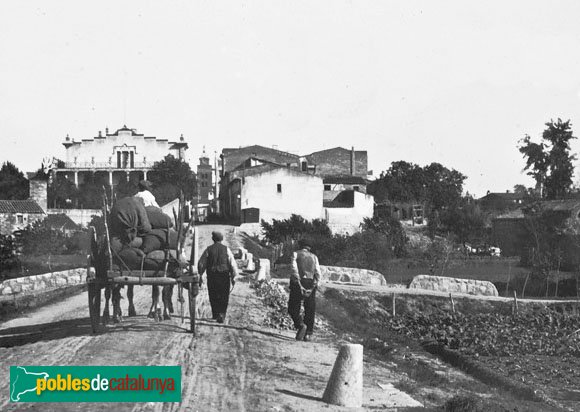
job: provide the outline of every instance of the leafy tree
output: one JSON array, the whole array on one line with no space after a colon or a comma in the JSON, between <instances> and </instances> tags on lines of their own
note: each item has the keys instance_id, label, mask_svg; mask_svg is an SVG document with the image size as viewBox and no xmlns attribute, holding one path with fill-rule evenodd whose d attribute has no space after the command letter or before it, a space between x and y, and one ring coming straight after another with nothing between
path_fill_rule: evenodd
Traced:
<instances>
[{"instance_id":1,"label":"leafy tree","mask_svg":"<svg viewBox=\"0 0 580 412\"><path fill-rule=\"evenodd\" d=\"M115 187L115 195L117 199L121 199L125 197L134 196L138 190L137 186L138 182L125 178L121 179ZM164 202L160 204L167 203Z\"/></svg>"},{"instance_id":2,"label":"leafy tree","mask_svg":"<svg viewBox=\"0 0 580 412\"><path fill-rule=\"evenodd\" d=\"M196 177L189 164L182 159L178 159L171 155L167 155L162 161L156 163L149 173L149 179L153 184L153 194L155 195L157 202L161 205L165 204L179 197L180 191L183 191L185 199L191 199L195 195L196 181Z\"/></svg>"},{"instance_id":3,"label":"leafy tree","mask_svg":"<svg viewBox=\"0 0 580 412\"><path fill-rule=\"evenodd\" d=\"M383 183L378 185L379 190L385 193L378 193L378 197L384 196L391 200L402 202L417 201L422 201L425 197L425 182L424 170L418 165L404 161L392 162L390 168L386 171L381 173L380 180Z\"/></svg>"},{"instance_id":4,"label":"leafy tree","mask_svg":"<svg viewBox=\"0 0 580 412\"><path fill-rule=\"evenodd\" d=\"M49 186L47 195L48 199L48 205L57 208L68 208L72 207L78 203L79 192L74 183L69 180L62 174L57 174Z\"/></svg>"},{"instance_id":5,"label":"leafy tree","mask_svg":"<svg viewBox=\"0 0 580 412\"><path fill-rule=\"evenodd\" d=\"M547 126L542 135L541 143L532 142L530 136L526 135L520 142L519 150L526 159L526 165L524 169L528 174L534 178L541 189L541 196L550 199L561 199L571 192L573 170L573 162L577 157L570 154L570 141L576 138L573 134L569 120L564 123L559 117L556 122L552 120L544 125Z\"/></svg>"},{"instance_id":6,"label":"leafy tree","mask_svg":"<svg viewBox=\"0 0 580 412\"><path fill-rule=\"evenodd\" d=\"M432 210L438 210L455 205L460 201L463 189L463 182L467 177L453 169L449 169L438 163L432 163L424 167L404 161L392 162L390 169L381 173L380 178L369 185L368 190L369 194L373 194L378 202L387 200L394 202L425 202Z\"/></svg>"},{"instance_id":7,"label":"leafy tree","mask_svg":"<svg viewBox=\"0 0 580 412\"><path fill-rule=\"evenodd\" d=\"M0 169L0 199L5 200L26 200L29 196L29 182L21 171L12 163L7 161L2 166Z\"/></svg>"},{"instance_id":8,"label":"leafy tree","mask_svg":"<svg viewBox=\"0 0 580 412\"><path fill-rule=\"evenodd\" d=\"M93 172L89 172L84 175L84 181L79 185L78 196L78 201L81 207L85 208L100 209L103 205L103 190L106 190L108 196L110 192L110 188L108 183L108 179L104 176Z\"/></svg>"},{"instance_id":9,"label":"leafy tree","mask_svg":"<svg viewBox=\"0 0 580 412\"><path fill-rule=\"evenodd\" d=\"M17 247L14 236L10 235L4 235L0 234L0 267L4 269L0 273L0 282L5 278L8 273L8 270L13 268L18 265L19 261L17 254Z\"/></svg>"},{"instance_id":10,"label":"leafy tree","mask_svg":"<svg viewBox=\"0 0 580 412\"><path fill-rule=\"evenodd\" d=\"M440 231L445 232L452 233L455 237L457 241L463 244L470 241L480 241L486 237L484 217L479 207L474 203L467 203L459 208L458 206L442 211L440 219L441 223Z\"/></svg>"},{"instance_id":11,"label":"leafy tree","mask_svg":"<svg viewBox=\"0 0 580 412\"><path fill-rule=\"evenodd\" d=\"M455 206L461 201L463 189L463 183L467 177L454 169L449 169L438 163L433 163L423 168L426 190L426 199L432 209L439 210L449 207Z\"/></svg>"},{"instance_id":12,"label":"leafy tree","mask_svg":"<svg viewBox=\"0 0 580 412\"><path fill-rule=\"evenodd\" d=\"M408 239L400 222L392 217L380 217L376 216L372 218L365 218L361 226L364 233L365 232L372 232L386 235L392 245L394 253L398 257L402 257L406 255L406 244Z\"/></svg>"}]
</instances>

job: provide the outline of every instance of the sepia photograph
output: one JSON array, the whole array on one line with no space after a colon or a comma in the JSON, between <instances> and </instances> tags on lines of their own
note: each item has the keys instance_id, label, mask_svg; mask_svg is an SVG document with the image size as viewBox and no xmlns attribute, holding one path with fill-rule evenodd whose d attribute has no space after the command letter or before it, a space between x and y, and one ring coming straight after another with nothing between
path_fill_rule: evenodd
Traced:
<instances>
[{"instance_id":1,"label":"sepia photograph","mask_svg":"<svg viewBox=\"0 0 580 412\"><path fill-rule=\"evenodd\" d=\"M0 411L125 411L136 412L275 411L432 411L469 412L580 411L580 3L574 1L346 0L275 1L137 0L86 2L67 0L0 1Z\"/></svg>"}]
</instances>

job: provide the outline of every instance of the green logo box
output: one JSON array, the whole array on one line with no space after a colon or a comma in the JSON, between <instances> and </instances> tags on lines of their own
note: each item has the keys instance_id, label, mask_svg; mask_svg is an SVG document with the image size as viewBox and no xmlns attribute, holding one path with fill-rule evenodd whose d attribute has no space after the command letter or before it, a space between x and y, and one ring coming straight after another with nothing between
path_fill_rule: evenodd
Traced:
<instances>
[{"instance_id":1,"label":"green logo box","mask_svg":"<svg viewBox=\"0 0 580 412\"><path fill-rule=\"evenodd\" d=\"M10 401L15 402L181 402L181 366L10 366Z\"/></svg>"}]
</instances>

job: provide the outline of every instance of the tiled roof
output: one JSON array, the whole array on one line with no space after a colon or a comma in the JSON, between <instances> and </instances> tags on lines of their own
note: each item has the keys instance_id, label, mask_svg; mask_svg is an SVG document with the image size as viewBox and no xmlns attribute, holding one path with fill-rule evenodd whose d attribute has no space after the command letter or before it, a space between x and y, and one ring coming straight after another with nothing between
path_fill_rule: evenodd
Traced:
<instances>
[{"instance_id":1,"label":"tiled roof","mask_svg":"<svg viewBox=\"0 0 580 412\"><path fill-rule=\"evenodd\" d=\"M525 199L526 195L522 193L505 192L500 192L498 193L490 193L477 200L486 200L490 199L495 198L503 199L507 201L520 200Z\"/></svg>"},{"instance_id":2,"label":"tiled roof","mask_svg":"<svg viewBox=\"0 0 580 412\"><path fill-rule=\"evenodd\" d=\"M323 203L323 207L328 208L350 208L354 207L354 191L350 190L346 190L341 192L332 200L324 201Z\"/></svg>"},{"instance_id":3,"label":"tiled roof","mask_svg":"<svg viewBox=\"0 0 580 412\"><path fill-rule=\"evenodd\" d=\"M43 209L39 206L37 202L33 200L0 200L0 213L38 213L42 214L44 213Z\"/></svg>"},{"instance_id":4,"label":"tiled roof","mask_svg":"<svg viewBox=\"0 0 580 412\"><path fill-rule=\"evenodd\" d=\"M78 227L74 221L69 217L65 214L51 214L47 216L46 221L50 227L58 229L77 229Z\"/></svg>"},{"instance_id":5,"label":"tiled roof","mask_svg":"<svg viewBox=\"0 0 580 412\"><path fill-rule=\"evenodd\" d=\"M348 149L339 146L332 148L328 149L324 149L319 151L314 152L308 155L305 156L307 157L314 156L322 154L329 152L351 152L351 149ZM355 155L358 154L365 154L368 152L365 150L355 150Z\"/></svg>"},{"instance_id":6,"label":"tiled roof","mask_svg":"<svg viewBox=\"0 0 580 412\"><path fill-rule=\"evenodd\" d=\"M271 165L275 167L287 167L280 164L252 156L247 159L234 169L233 168L234 171L248 169L254 167L266 165ZM260 163L260 164L253 166L251 166L251 161L253 160Z\"/></svg>"}]
</instances>

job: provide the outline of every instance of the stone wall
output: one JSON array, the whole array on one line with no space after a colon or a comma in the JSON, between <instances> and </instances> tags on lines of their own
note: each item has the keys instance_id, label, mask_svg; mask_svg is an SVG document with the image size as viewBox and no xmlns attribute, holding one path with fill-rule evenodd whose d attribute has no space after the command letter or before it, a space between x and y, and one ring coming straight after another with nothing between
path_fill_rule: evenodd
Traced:
<instances>
[{"instance_id":1,"label":"stone wall","mask_svg":"<svg viewBox=\"0 0 580 412\"><path fill-rule=\"evenodd\" d=\"M85 227L89 224L92 219L92 215L101 216L103 212L99 209L48 209L48 214L64 214L68 216L72 221L78 225Z\"/></svg>"},{"instance_id":2,"label":"stone wall","mask_svg":"<svg viewBox=\"0 0 580 412\"><path fill-rule=\"evenodd\" d=\"M387 283L384 277L381 273L375 271L363 269L331 266L321 266L321 273L322 281L326 281L350 283L368 285L386 285Z\"/></svg>"},{"instance_id":3,"label":"stone wall","mask_svg":"<svg viewBox=\"0 0 580 412\"><path fill-rule=\"evenodd\" d=\"M87 268L78 268L69 270L49 273L7 280L0 283L0 296L19 294L39 291L66 286L82 284L86 281Z\"/></svg>"},{"instance_id":4,"label":"stone wall","mask_svg":"<svg viewBox=\"0 0 580 412\"><path fill-rule=\"evenodd\" d=\"M492 282L478 280L443 277L439 276L421 275L416 275L409 286L411 288L453 293L462 293L474 295L493 296L498 296L498 292L495 286Z\"/></svg>"},{"instance_id":5,"label":"stone wall","mask_svg":"<svg viewBox=\"0 0 580 412\"><path fill-rule=\"evenodd\" d=\"M378 272L370 270L355 268L328 266L321 265L321 282L333 282L350 283L364 285L386 285L387 283L383 275ZM289 278L291 273L291 265L287 264L276 264L274 270L276 278Z\"/></svg>"},{"instance_id":6,"label":"stone wall","mask_svg":"<svg viewBox=\"0 0 580 412\"><path fill-rule=\"evenodd\" d=\"M366 151L354 151L354 170L351 174L351 150L340 147L319 151L306 156L309 165L316 165L316 174L325 176L340 175L353 175L367 178L367 165L368 157Z\"/></svg>"},{"instance_id":7,"label":"stone wall","mask_svg":"<svg viewBox=\"0 0 580 412\"><path fill-rule=\"evenodd\" d=\"M43 220L47 215L40 213L0 213L0 234L5 235L9 235L16 231L25 229L28 225L33 223L39 220ZM18 223L18 215L22 215L22 223Z\"/></svg>"},{"instance_id":8,"label":"stone wall","mask_svg":"<svg viewBox=\"0 0 580 412\"><path fill-rule=\"evenodd\" d=\"M239 228L240 232L245 232L248 236L252 237L253 236L257 236L261 238L263 237L263 232L262 228L261 223L242 223Z\"/></svg>"}]
</instances>

